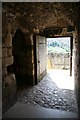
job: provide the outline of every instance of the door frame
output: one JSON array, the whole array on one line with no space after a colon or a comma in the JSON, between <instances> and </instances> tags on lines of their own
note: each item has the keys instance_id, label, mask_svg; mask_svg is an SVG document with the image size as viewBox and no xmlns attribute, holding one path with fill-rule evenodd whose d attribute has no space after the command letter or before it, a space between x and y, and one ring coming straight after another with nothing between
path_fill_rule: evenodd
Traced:
<instances>
[{"instance_id":1,"label":"door frame","mask_svg":"<svg viewBox=\"0 0 80 120\"><path fill-rule=\"evenodd\" d=\"M62 35L64 36L55 36L51 37L53 36L50 37L50 36L46 38L61 38L66 37L70 37L70 76L72 76L72 62L73 50L73 36L68 36Z\"/></svg>"},{"instance_id":2,"label":"door frame","mask_svg":"<svg viewBox=\"0 0 80 120\"><path fill-rule=\"evenodd\" d=\"M36 86L38 82L37 79L37 60L36 47L36 34L33 35L33 40L34 52L34 83Z\"/></svg>"}]
</instances>

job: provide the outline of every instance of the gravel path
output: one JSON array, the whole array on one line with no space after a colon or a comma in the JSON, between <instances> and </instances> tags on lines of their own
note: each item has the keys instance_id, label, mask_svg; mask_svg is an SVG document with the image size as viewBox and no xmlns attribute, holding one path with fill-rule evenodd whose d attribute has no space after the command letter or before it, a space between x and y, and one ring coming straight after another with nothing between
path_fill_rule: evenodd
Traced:
<instances>
[{"instance_id":1,"label":"gravel path","mask_svg":"<svg viewBox=\"0 0 80 120\"><path fill-rule=\"evenodd\" d=\"M35 86L27 89L23 89L25 90L19 92L18 97L18 101L23 103L26 104L28 102L34 105L38 105L37 104L44 107L54 109L61 109L67 111L77 112L78 110L77 111L77 106L75 97L74 92L73 90L65 89L61 89L56 85L54 81L53 82L51 78L48 73L39 84L38 82L38 85Z\"/></svg>"}]
</instances>

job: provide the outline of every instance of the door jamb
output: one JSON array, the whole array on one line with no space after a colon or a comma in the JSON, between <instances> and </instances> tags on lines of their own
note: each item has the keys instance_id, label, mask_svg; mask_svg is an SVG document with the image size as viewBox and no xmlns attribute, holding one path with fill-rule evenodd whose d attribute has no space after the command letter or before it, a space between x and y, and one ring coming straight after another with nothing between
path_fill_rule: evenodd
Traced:
<instances>
[{"instance_id":1,"label":"door jamb","mask_svg":"<svg viewBox=\"0 0 80 120\"><path fill-rule=\"evenodd\" d=\"M36 82L34 82L36 86L37 84L37 60L36 47L36 35L34 33L33 37L33 41L34 49L34 81Z\"/></svg>"}]
</instances>

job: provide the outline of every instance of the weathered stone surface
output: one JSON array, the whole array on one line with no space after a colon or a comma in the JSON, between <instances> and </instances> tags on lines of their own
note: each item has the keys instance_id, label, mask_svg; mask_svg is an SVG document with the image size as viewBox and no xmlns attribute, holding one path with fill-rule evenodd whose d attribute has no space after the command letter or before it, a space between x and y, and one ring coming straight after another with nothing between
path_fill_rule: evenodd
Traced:
<instances>
[{"instance_id":1,"label":"weathered stone surface","mask_svg":"<svg viewBox=\"0 0 80 120\"><path fill-rule=\"evenodd\" d=\"M12 47L8 47L7 50L7 56L12 56Z\"/></svg>"},{"instance_id":2,"label":"weathered stone surface","mask_svg":"<svg viewBox=\"0 0 80 120\"><path fill-rule=\"evenodd\" d=\"M2 57L12 56L12 47L3 47L2 50Z\"/></svg>"},{"instance_id":3,"label":"weathered stone surface","mask_svg":"<svg viewBox=\"0 0 80 120\"><path fill-rule=\"evenodd\" d=\"M7 66L11 65L13 62L13 56L8 57L2 58L2 67L5 68Z\"/></svg>"},{"instance_id":4,"label":"weathered stone surface","mask_svg":"<svg viewBox=\"0 0 80 120\"><path fill-rule=\"evenodd\" d=\"M56 3L58 4L52 3L24 3L26 4L22 3L18 3L20 4L14 3L13 5L10 3L6 3L8 4L3 4L3 10L4 16L2 17L4 17L3 21L4 29L6 25L8 20L12 22L11 23L14 21L16 21L18 27L21 28L24 33L28 33L28 31L32 33L33 31L39 33L39 31L44 29L45 28L53 26L52 27L58 26L59 27L65 28L70 25L73 25L73 20L71 18L75 13L73 5L71 3L65 4L67 3ZM4 30L6 29L2 30L6 32L3 32L3 34L7 32ZM74 4L76 10L76 3L75 5ZM72 8L72 13L71 11ZM28 15L28 19L27 17Z\"/></svg>"},{"instance_id":5,"label":"weathered stone surface","mask_svg":"<svg viewBox=\"0 0 80 120\"><path fill-rule=\"evenodd\" d=\"M7 75L7 71L5 67L3 70L2 68L2 77L6 76Z\"/></svg>"},{"instance_id":6,"label":"weathered stone surface","mask_svg":"<svg viewBox=\"0 0 80 120\"><path fill-rule=\"evenodd\" d=\"M7 75L5 78L4 76L4 81L5 87L7 87L13 83L13 82L16 83L15 80L15 75L14 74L11 74Z\"/></svg>"},{"instance_id":7,"label":"weathered stone surface","mask_svg":"<svg viewBox=\"0 0 80 120\"><path fill-rule=\"evenodd\" d=\"M2 58L0 58L0 69L2 69Z\"/></svg>"},{"instance_id":8,"label":"weathered stone surface","mask_svg":"<svg viewBox=\"0 0 80 120\"><path fill-rule=\"evenodd\" d=\"M2 48L2 57L7 57L7 48Z\"/></svg>"},{"instance_id":9,"label":"weathered stone surface","mask_svg":"<svg viewBox=\"0 0 80 120\"><path fill-rule=\"evenodd\" d=\"M6 47L11 47L12 45L12 36L9 30L6 36L5 41Z\"/></svg>"},{"instance_id":10,"label":"weathered stone surface","mask_svg":"<svg viewBox=\"0 0 80 120\"><path fill-rule=\"evenodd\" d=\"M0 58L2 58L2 45L0 41Z\"/></svg>"}]
</instances>

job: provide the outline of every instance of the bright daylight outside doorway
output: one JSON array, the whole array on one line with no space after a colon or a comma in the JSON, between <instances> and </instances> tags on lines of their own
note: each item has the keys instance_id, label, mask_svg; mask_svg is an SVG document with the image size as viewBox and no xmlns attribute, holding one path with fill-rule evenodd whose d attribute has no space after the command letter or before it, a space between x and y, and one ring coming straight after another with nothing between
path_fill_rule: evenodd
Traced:
<instances>
[{"instance_id":1,"label":"bright daylight outside doorway","mask_svg":"<svg viewBox=\"0 0 80 120\"><path fill-rule=\"evenodd\" d=\"M71 51L70 46L71 48L70 42L71 44L70 39L71 41L70 37L60 37L56 38L47 38L47 71L50 76L55 83L56 83L59 88L66 89L74 90L74 82L73 73L71 77L70 75L70 61L71 63L70 59Z\"/></svg>"}]
</instances>

